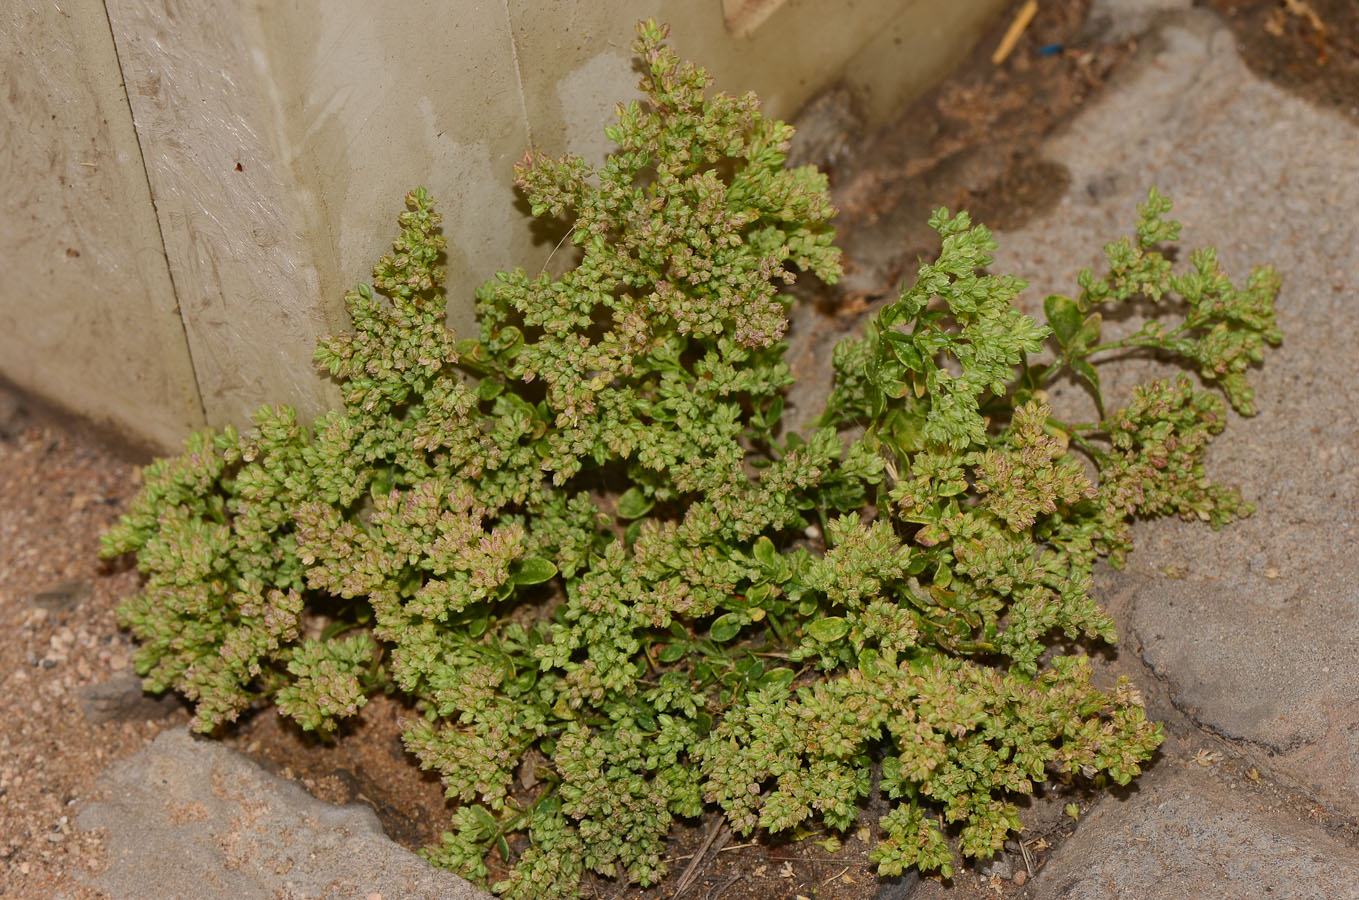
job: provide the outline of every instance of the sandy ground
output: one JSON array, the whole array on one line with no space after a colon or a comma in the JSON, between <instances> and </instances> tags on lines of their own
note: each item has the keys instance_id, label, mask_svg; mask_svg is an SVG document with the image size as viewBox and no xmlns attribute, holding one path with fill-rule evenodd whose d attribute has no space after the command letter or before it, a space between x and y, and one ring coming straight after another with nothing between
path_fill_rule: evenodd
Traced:
<instances>
[{"instance_id":1,"label":"sandy ground","mask_svg":"<svg viewBox=\"0 0 1359 900\"><path fill-rule=\"evenodd\" d=\"M98 896L72 881L72 869L100 865L101 847L97 836L81 835L71 827L78 803L90 797L96 774L109 762L143 748L163 728L188 719L181 710L161 719L130 718L94 726L81 711L81 691L130 668L131 640L117 630L112 611L119 597L137 588L138 574L126 564L106 565L97 558L98 536L134 493L140 470L96 442L53 427L19 427L0 446L0 619L8 624L0 643L0 718L8 724L0 735L0 893L7 897Z\"/></svg>"}]
</instances>

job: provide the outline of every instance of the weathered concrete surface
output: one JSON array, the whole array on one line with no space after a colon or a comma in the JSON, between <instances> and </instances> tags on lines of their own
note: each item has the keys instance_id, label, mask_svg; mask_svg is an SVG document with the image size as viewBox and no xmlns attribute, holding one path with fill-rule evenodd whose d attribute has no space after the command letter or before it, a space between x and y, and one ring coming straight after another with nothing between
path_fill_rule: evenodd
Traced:
<instances>
[{"instance_id":1,"label":"weathered concrete surface","mask_svg":"<svg viewBox=\"0 0 1359 900\"><path fill-rule=\"evenodd\" d=\"M311 797L300 786L271 775L219 743L195 738L182 728L161 733L149 747L112 767L98 783L109 799L84 806L76 822L82 830L105 829L109 863L104 871L86 878L117 900L151 897L172 897L190 900L267 897L282 900L345 900L356 898L475 900L490 896L449 872L437 870L386 837L373 810L359 804L337 807Z\"/></svg>"},{"instance_id":2,"label":"weathered concrete surface","mask_svg":"<svg viewBox=\"0 0 1359 900\"><path fill-rule=\"evenodd\" d=\"M1080 824L1076 834L1058 850L1032 881L1032 900L1185 900L1359 900L1359 850L1308 819L1306 810L1280 805L1270 794L1247 783L1225 784L1192 762L1139 780L1137 789L1125 799L1106 798Z\"/></svg>"},{"instance_id":3,"label":"weathered concrete surface","mask_svg":"<svg viewBox=\"0 0 1359 900\"><path fill-rule=\"evenodd\" d=\"M1187 246L1216 243L1226 270L1243 279L1252 264L1272 262L1285 279L1277 307L1285 341L1257 375L1259 416L1234 420L1210 455L1210 474L1237 486L1260 507L1255 515L1216 534L1196 523L1158 521L1139 528L1127 572L1116 576L1116 590L1134 595L1130 629L1146 663L1166 681L1176 705L1203 726L1244 742L1263 769L1304 789L1347 817L1359 817L1359 520L1359 320L1354 304L1359 278L1359 128L1251 76L1235 52L1231 33L1207 13L1185 13L1144 39L1145 58L1047 148L1050 157L1071 169L1071 190L1054 211L1019 232L1001 235L996 271L1013 271L1032 280L1027 300L1036 306L1047 293L1072 291L1077 267L1098 262L1098 243L1129 230L1133 208L1153 183L1173 196Z\"/></svg>"},{"instance_id":4,"label":"weathered concrete surface","mask_svg":"<svg viewBox=\"0 0 1359 900\"><path fill-rule=\"evenodd\" d=\"M317 268L321 301L338 309L343 291L364 280L395 235L403 195L418 184L429 188L443 213L447 250L450 326L462 337L475 335L471 291L498 268L539 264L552 247L537 249L512 185L512 167L532 144L523 104L513 45L503 4L388 3L377 13L372 4L357 0L304 0L298 3L261 5L258 9L261 50L278 109L278 124L296 194L277 199L307 206L307 244L302 250Z\"/></svg>"},{"instance_id":5,"label":"weathered concrete surface","mask_svg":"<svg viewBox=\"0 0 1359 900\"><path fill-rule=\"evenodd\" d=\"M288 402L312 412L334 404L339 392L318 373L311 357L319 337L345 324L339 296L322 296L317 262L309 244L309 213L316 200L298 192L288 165L291 150L280 131L273 86L261 64L253 17L229 4L177 3L172 0L110 0L106 5L146 166L208 422L247 425L254 410L263 403Z\"/></svg>"},{"instance_id":6,"label":"weathered concrete surface","mask_svg":"<svg viewBox=\"0 0 1359 900\"><path fill-rule=\"evenodd\" d=\"M203 422L194 375L119 69L102 3L15 2L0 5L0 186L0 261L5 275L0 290L0 374L17 387L105 425L113 425L137 443L176 447L187 429Z\"/></svg>"}]
</instances>

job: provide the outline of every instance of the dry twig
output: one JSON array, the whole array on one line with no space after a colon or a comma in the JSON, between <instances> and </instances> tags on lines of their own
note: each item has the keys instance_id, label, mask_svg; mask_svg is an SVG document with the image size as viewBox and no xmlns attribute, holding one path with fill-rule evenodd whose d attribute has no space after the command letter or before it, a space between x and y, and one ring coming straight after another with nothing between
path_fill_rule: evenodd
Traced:
<instances>
[{"instance_id":1,"label":"dry twig","mask_svg":"<svg viewBox=\"0 0 1359 900\"><path fill-rule=\"evenodd\" d=\"M721 843L717 845L720 852L721 847L730 837L730 832L725 820L719 820L709 831L699 849L681 875L675 890L670 899L675 900L697 877L699 867L710 849L721 835Z\"/></svg>"},{"instance_id":2,"label":"dry twig","mask_svg":"<svg viewBox=\"0 0 1359 900\"><path fill-rule=\"evenodd\" d=\"M1032 21L1038 10L1037 0L1027 0L1027 2L1022 6L1004 35L992 56L993 65L1001 65L1011 53L1022 35Z\"/></svg>"}]
</instances>

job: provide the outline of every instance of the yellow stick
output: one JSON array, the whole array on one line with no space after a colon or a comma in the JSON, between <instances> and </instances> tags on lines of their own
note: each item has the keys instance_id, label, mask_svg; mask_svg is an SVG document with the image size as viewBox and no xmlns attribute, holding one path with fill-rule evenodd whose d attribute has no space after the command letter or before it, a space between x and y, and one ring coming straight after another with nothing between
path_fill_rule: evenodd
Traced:
<instances>
[{"instance_id":1,"label":"yellow stick","mask_svg":"<svg viewBox=\"0 0 1359 900\"><path fill-rule=\"evenodd\" d=\"M993 65L1000 65L1010 55L1024 31L1036 15L1038 8L1038 0L1028 0L1017 13L992 56Z\"/></svg>"}]
</instances>

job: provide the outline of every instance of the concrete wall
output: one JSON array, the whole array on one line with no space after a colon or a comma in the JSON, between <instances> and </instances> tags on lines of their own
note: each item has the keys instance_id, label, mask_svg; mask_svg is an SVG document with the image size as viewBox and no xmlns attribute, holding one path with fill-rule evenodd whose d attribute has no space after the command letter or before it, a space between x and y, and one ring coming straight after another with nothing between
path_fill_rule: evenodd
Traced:
<instances>
[{"instance_id":1,"label":"concrete wall","mask_svg":"<svg viewBox=\"0 0 1359 900\"><path fill-rule=\"evenodd\" d=\"M166 447L178 444L187 428L204 422L193 369L106 15L101 3L8 2L0 3L0 108L3 112L0 151L0 374L22 390L53 400L72 411L110 426L128 429L135 440Z\"/></svg>"},{"instance_id":2,"label":"concrete wall","mask_svg":"<svg viewBox=\"0 0 1359 900\"><path fill-rule=\"evenodd\" d=\"M70 409L109 420L139 439L170 447L191 423L243 423L261 402L287 401L311 413L334 402L335 389L315 372L310 357L318 336L344 326L342 291L363 277L390 240L404 191L424 183L441 203L449 243L450 323L463 334L471 327L471 290L498 268L541 265L552 245L536 240L511 184L511 166L530 146L600 160L607 149L602 133L615 102L636 95L629 47L637 18L672 22L677 52L706 64L724 91L756 90L771 113L788 118L816 91L840 81L855 93L871 126L940 78L1005 0L495 0L388 0L283 0L256 4L194 0L72 0L56 4L12 1L0 15L10 126L0 144L0 170L22 189L3 198L0 251L21 274L0 286L0 375Z\"/></svg>"}]
</instances>

